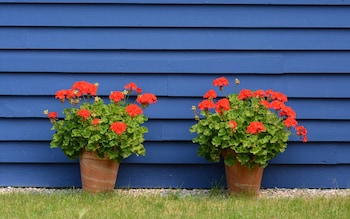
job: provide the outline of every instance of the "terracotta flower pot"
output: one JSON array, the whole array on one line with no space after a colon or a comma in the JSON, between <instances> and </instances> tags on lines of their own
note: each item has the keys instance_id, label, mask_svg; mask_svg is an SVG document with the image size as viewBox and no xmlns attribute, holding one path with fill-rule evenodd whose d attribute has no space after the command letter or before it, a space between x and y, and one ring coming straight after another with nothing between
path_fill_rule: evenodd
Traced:
<instances>
[{"instance_id":1,"label":"terracotta flower pot","mask_svg":"<svg viewBox=\"0 0 350 219\"><path fill-rule=\"evenodd\" d=\"M240 162L235 164L231 166L225 165L225 169L228 192L231 194L243 195L254 196L258 196L260 191L261 182L264 168L257 166L253 168L249 168L245 166L241 166ZM231 151L227 151L222 154L225 158L228 153L234 153Z\"/></svg>"},{"instance_id":2,"label":"terracotta flower pot","mask_svg":"<svg viewBox=\"0 0 350 219\"><path fill-rule=\"evenodd\" d=\"M230 194L242 194L250 196L256 196L259 194L263 172L263 168L261 167L255 167L251 169L247 167L242 166L238 163L235 165L231 166L225 165L226 178L227 182L228 190Z\"/></svg>"},{"instance_id":3,"label":"terracotta flower pot","mask_svg":"<svg viewBox=\"0 0 350 219\"><path fill-rule=\"evenodd\" d=\"M109 159L105 156L103 159L99 158L96 152L88 151L83 150L82 156L80 158L80 169L81 173L82 187L83 191L86 191L90 193L109 192L113 191L115 187L116 180L119 167L119 163Z\"/></svg>"}]
</instances>

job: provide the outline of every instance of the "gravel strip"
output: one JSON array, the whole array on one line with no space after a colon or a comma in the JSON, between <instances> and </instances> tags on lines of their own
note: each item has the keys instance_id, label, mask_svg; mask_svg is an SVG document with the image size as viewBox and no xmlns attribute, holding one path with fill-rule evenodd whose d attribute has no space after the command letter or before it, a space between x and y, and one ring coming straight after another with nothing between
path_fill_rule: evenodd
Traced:
<instances>
[{"instance_id":1,"label":"gravel strip","mask_svg":"<svg viewBox=\"0 0 350 219\"><path fill-rule=\"evenodd\" d=\"M273 198L277 198L284 197L282 198L305 197L323 197L346 196L350 196L350 189L290 189L276 188L274 189L261 189L260 197ZM121 194L133 196L144 195L150 195L173 196L183 197L194 196L208 196L212 194L221 194L225 195L227 194L226 190L218 190L196 189L116 189L115 192L117 194ZM81 193L82 190L78 188L66 189L39 188L26 187L22 188L12 187L0 187L0 194L11 193L37 193L42 194L63 193Z\"/></svg>"}]
</instances>

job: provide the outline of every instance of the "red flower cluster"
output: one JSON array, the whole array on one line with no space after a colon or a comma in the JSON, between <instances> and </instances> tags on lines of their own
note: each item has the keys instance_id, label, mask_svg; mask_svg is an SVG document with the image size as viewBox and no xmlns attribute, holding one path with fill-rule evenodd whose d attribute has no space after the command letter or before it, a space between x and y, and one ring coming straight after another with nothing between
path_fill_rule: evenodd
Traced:
<instances>
[{"instance_id":1,"label":"red flower cluster","mask_svg":"<svg viewBox=\"0 0 350 219\"><path fill-rule=\"evenodd\" d=\"M203 98L210 99L215 99L217 97L217 93L212 89L208 91L203 97Z\"/></svg>"},{"instance_id":2,"label":"red flower cluster","mask_svg":"<svg viewBox=\"0 0 350 219\"><path fill-rule=\"evenodd\" d=\"M124 93L123 93L119 91L114 91L113 93L112 91L109 97L109 99L110 99L115 102L117 103L124 99L125 96Z\"/></svg>"},{"instance_id":3,"label":"red flower cluster","mask_svg":"<svg viewBox=\"0 0 350 219\"><path fill-rule=\"evenodd\" d=\"M249 98L253 97L253 93L252 91L247 89L243 89L243 91L242 89L238 96L238 99L241 100L249 99Z\"/></svg>"},{"instance_id":4,"label":"red flower cluster","mask_svg":"<svg viewBox=\"0 0 350 219\"><path fill-rule=\"evenodd\" d=\"M263 123L261 122L257 122L258 121L254 122L251 122L247 128L246 132L252 134L257 134L261 132L265 132L266 130L266 128L265 128Z\"/></svg>"},{"instance_id":5,"label":"red flower cluster","mask_svg":"<svg viewBox=\"0 0 350 219\"><path fill-rule=\"evenodd\" d=\"M135 90L137 90L137 86L134 82L130 82L130 83L125 85L124 87L125 89L130 91Z\"/></svg>"},{"instance_id":6,"label":"red flower cluster","mask_svg":"<svg viewBox=\"0 0 350 219\"><path fill-rule=\"evenodd\" d=\"M219 77L221 78L218 78L213 81L213 85L221 88L224 86L228 86L229 85L229 81L224 77Z\"/></svg>"},{"instance_id":7,"label":"red flower cluster","mask_svg":"<svg viewBox=\"0 0 350 219\"><path fill-rule=\"evenodd\" d=\"M231 130L235 130L237 126L237 125L236 121L232 120L230 121L229 122L229 126L233 129Z\"/></svg>"},{"instance_id":8,"label":"red flower cluster","mask_svg":"<svg viewBox=\"0 0 350 219\"><path fill-rule=\"evenodd\" d=\"M140 94L142 91L143 90L134 83L135 82L130 82L130 83L125 85L124 88L129 92L136 91L137 94Z\"/></svg>"},{"instance_id":9,"label":"red flower cluster","mask_svg":"<svg viewBox=\"0 0 350 219\"><path fill-rule=\"evenodd\" d=\"M126 107L126 112L132 117L134 117L143 113L143 111L138 105L134 104L131 104Z\"/></svg>"},{"instance_id":10,"label":"red flower cluster","mask_svg":"<svg viewBox=\"0 0 350 219\"><path fill-rule=\"evenodd\" d=\"M297 126L296 129L297 135L301 136L302 138L303 136L303 142L307 142L308 141L307 136L307 129L303 126Z\"/></svg>"},{"instance_id":11,"label":"red flower cluster","mask_svg":"<svg viewBox=\"0 0 350 219\"><path fill-rule=\"evenodd\" d=\"M51 119L56 119L58 115L58 113L56 112L52 112L48 113L48 118Z\"/></svg>"},{"instance_id":12,"label":"red flower cluster","mask_svg":"<svg viewBox=\"0 0 350 219\"><path fill-rule=\"evenodd\" d=\"M85 81L78 81L73 84L72 89L73 90L77 93L77 96L87 95L96 96L97 92L97 90L98 84L95 84L89 83Z\"/></svg>"},{"instance_id":13,"label":"red flower cluster","mask_svg":"<svg viewBox=\"0 0 350 219\"><path fill-rule=\"evenodd\" d=\"M230 103L228 99L227 98L223 98L218 101L217 102L215 105L215 109L217 113L222 114L224 110L225 111L226 111L230 109Z\"/></svg>"},{"instance_id":14,"label":"red flower cluster","mask_svg":"<svg viewBox=\"0 0 350 219\"><path fill-rule=\"evenodd\" d=\"M278 100L282 102L287 102L288 100L287 96L280 92L276 92L272 90L267 90L266 93L266 97L270 97L273 100Z\"/></svg>"},{"instance_id":15,"label":"red flower cluster","mask_svg":"<svg viewBox=\"0 0 350 219\"><path fill-rule=\"evenodd\" d=\"M81 109L78 111L78 115L82 117L83 119L87 119L90 115L90 111L86 109Z\"/></svg>"},{"instance_id":16,"label":"red flower cluster","mask_svg":"<svg viewBox=\"0 0 350 219\"><path fill-rule=\"evenodd\" d=\"M110 129L118 135L119 135L123 134L126 130L127 126L125 123L121 122L114 122L110 127Z\"/></svg>"},{"instance_id":17,"label":"red flower cluster","mask_svg":"<svg viewBox=\"0 0 350 219\"><path fill-rule=\"evenodd\" d=\"M201 110L208 110L215 107L215 105L213 101L208 99L205 99L207 100L203 100L200 104L199 102L198 108Z\"/></svg>"},{"instance_id":18,"label":"red flower cluster","mask_svg":"<svg viewBox=\"0 0 350 219\"><path fill-rule=\"evenodd\" d=\"M138 96L136 100L139 103L144 106L147 105L154 103L158 102L157 101L157 97L153 94L149 93L145 93L143 94Z\"/></svg>"},{"instance_id":19,"label":"red flower cluster","mask_svg":"<svg viewBox=\"0 0 350 219\"><path fill-rule=\"evenodd\" d=\"M265 96L265 91L260 89L261 90L257 90L255 92L254 90L253 97L258 98L264 98Z\"/></svg>"},{"instance_id":20,"label":"red flower cluster","mask_svg":"<svg viewBox=\"0 0 350 219\"><path fill-rule=\"evenodd\" d=\"M260 103L266 107L273 110L278 111L280 116L284 118L284 122L286 127L295 127L299 124L298 123L296 119L296 114L294 110L290 107L286 106L285 104L288 100L287 96L280 92L276 92L272 90L268 90L265 92L265 96L264 98Z\"/></svg>"},{"instance_id":21,"label":"red flower cluster","mask_svg":"<svg viewBox=\"0 0 350 219\"><path fill-rule=\"evenodd\" d=\"M97 125L101 123L101 121L97 118L96 118L92 120L92 125Z\"/></svg>"},{"instance_id":22,"label":"red flower cluster","mask_svg":"<svg viewBox=\"0 0 350 219\"><path fill-rule=\"evenodd\" d=\"M64 102L65 99L70 99L78 97L80 97L83 95L96 96L98 84L95 84L89 83L85 81L79 81L74 83L71 89L57 91L55 97L56 99L60 99L61 102Z\"/></svg>"}]
</instances>

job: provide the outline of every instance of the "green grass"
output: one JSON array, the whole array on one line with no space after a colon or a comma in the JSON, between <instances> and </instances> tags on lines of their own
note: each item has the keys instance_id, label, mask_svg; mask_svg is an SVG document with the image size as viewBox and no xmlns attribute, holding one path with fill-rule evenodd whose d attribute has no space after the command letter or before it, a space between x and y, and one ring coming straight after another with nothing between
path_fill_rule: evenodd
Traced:
<instances>
[{"instance_id":1,"label":"green grass","mask_svg":"<svg viewBox=\"0 0 350 219\"><path fill-rule=\"evenodd\" d=\"M11 218L63 218L67 219L72 218L169 218L214 218L267 218L271 219L276 218L319 218L329 218L334 219L349 218L350 212L350 196L345 197L337 196L329 198L325 197L315 197L307 198L303 197L289 198L259 198L229 197L218 193L207 196L191 196L183 197L179 194L175 192L165 196L157 195L143 195L135 196L123 194L109 194L91 195L74 191L70 191L66 193L58 192L49 194L43 193L14 193L0 194L0 216L2 219Z\"/></svg>"}]
</instances>

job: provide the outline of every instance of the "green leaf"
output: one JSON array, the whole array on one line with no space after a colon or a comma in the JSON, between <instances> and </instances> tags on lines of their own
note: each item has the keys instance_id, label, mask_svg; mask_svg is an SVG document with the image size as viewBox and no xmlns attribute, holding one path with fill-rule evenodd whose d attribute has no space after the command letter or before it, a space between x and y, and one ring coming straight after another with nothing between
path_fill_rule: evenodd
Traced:
<instances>
[{"instance_id":1,"label":"green leaf","mask_svg":"<svg viewBox=\"0 0 350 219\"><path fill-rule=\"evenodd\" d=\"M229 166L235 165L237 162L237 161L234 155L232 154L228 154L224 160L224 163Z\"/></svg>"},{"instance_id":2,"label":"green leaf","mask_svg":"<svg viewBox=\"0 0 350 219\"><path fill-rule=\"evenodd\" d=\"M216 136L212 139L212 144L216 146L220 146L222 142L222 139L220 137Z\"/></svg>"}]
</instances>

